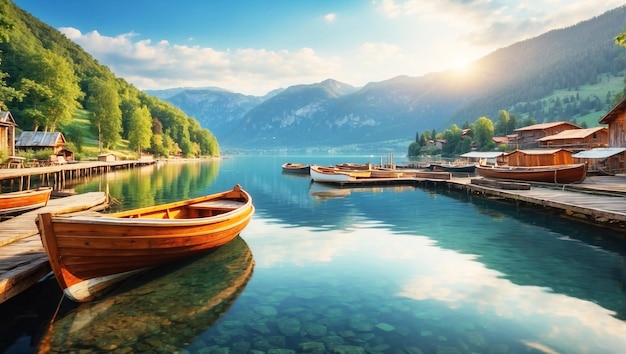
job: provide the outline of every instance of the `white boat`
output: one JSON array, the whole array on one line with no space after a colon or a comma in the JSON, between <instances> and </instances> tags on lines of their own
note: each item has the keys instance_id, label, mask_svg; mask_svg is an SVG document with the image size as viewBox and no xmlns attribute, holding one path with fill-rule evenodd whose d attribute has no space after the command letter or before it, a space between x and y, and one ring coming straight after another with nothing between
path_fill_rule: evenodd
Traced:
<instances>
[{"instance_id":1,"label":"white boat","mask_svg":"<svg viewBox=\"0 0 626 354\"><path fill-rule=\"evenodd\" d=\"M345 182L357 180L357 176L350 171L345 170L341 170L331 167L326 167L314 165L310 165L310 173L311 179L315 182L323 182L327 183L340 182Z\"/></svg>"}]
</instances>

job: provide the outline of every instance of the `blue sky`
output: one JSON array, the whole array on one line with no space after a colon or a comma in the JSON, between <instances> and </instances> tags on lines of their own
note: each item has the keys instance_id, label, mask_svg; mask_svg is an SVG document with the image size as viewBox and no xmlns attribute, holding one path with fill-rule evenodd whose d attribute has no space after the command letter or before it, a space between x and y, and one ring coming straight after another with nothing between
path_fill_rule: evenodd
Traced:
<instances>
[{"instance_id":1,"label":"blue sky","mask_svg":"<svg viewBox=\"0 0 626 354\"><path fill-rule=\"evenodd\" d=\"M495 50L554 29L566 27L599 15L624 4L623 0L526 0L516 1L492 0L159 0L14 0L15 4L66 35L116 74L141 89L162 89L178 87L219 87L244 94L263 95L271 90L297 84L311 84L331 78L356 86L388 79L399 75L420 76L428 73L454 69L461 75L464 70L471 70L471 62Z\"/></svg>"}]
</instances>

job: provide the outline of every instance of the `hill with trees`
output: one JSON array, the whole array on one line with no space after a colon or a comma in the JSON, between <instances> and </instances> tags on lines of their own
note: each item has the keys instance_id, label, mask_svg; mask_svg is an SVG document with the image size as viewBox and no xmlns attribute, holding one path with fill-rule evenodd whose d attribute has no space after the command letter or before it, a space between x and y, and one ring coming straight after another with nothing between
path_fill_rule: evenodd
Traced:
<instances>
[{"instance_id":1,"label":"hill with trees","mask_svg":"<svg viewBox=\"0 0 626 354\"><path fill-rule=\"evenodd\" d=\"M123 140L128 141L128 148L138 152L148 151L158 156L178 155L191 156L215 156L219 154L219 146L217 140L209 130L201 127L199 123L171 104L143 92L124 80L116 77L108 68L100 64L81 48L56 30L19 8L10 1L0 0L0 49L1 53L0 74L0 109L11 111L21 130L62 131L77 152L81 152L86 136L96 138L101 150L114 150L124 147Z\"/></svg>"}]
</instances>

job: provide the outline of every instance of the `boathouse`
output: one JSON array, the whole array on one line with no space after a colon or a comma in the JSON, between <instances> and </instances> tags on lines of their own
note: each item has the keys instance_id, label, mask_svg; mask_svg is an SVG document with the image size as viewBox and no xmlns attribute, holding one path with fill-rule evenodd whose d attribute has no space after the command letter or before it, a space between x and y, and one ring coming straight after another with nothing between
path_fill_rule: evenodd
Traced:
<instances>
[{"instance_id":1,"label":"boathouse","mask_svg":"<svg viewBox=\"0 0 626 354\"><path fill-rule=\"evenodd\" d=\"M504 159L509 166L542 166L557 165L572 164L573 162L572 152L564 149L532 149L530 150L516 150L505 155Z\"/></svg>"},{"instance_id":2,"label":"boathouse","mask_svg":"<svg viewBox=\"0 0 626 354\"><path fill-rule=\"evenodd\" d=\"M517 136L517 142L519 149L527 149L538 148L539 144L538 140L545 137L555 135L565 130L580 129L582 128L572 123L562 121L554 122L537 124L515 129Z\"/></svg>"},{"instance_id":3,"label":"boathouse","mask_svg":"<svg viewBox=\"0 0 626 354\"><path fill-rule=\"evenodd\" d=\"M39 132L25 131L16 139L15 148L20 151L25 151L29 150L38 151L47 149L51 149L53 155L57 155L62 149L63 151L66 142L65 138L61 132Z\"/></svg>"},{"instance_id":4,"label":"boathouse","mask_svg":"<svg viewBox=\"0 0 626 354\"><path fill-rule=\"evenodd\" d=\"M613 175L625 172L623 160L626 148L594 148L594 149L582 151L573 155L574 161L576 163L587 163L588 167L588 173L604 175Z\"/></svg>"},{"instance_id":5,"label":"boathouse","mask_svg":"<svg viewBox=\"0 0 626 354\"><path fill-rule=\"evenodd\" d=\"M626 148L626 97L625 97L617 104L603 117L599 121L600 124L608 124L609 137L608 146L610 148ZM622 151L621 153L616 154L617 163L620 167L617 173L626 173L626 152Z\"/></svg>"},{"instance_id":6,"label":"boathouse","mask_svg":"<svg viewBox=\"0 0 626 354\"><path fill-rule=\"evenodd\" d=\"M609 132L607 128L603 127L593 127L595 128L579 129L571 129L562 131L554 135L547 136L543 138L538 139L539 146L543 148L562 148L577 151L587 150L600 147L607 147L609 140Z\"/></svg>"},{"instance_id":7,"label":"boathouse","mask_svg":"<svg viewBox=\"0 0 626 354\"><path fill-rule=\"evenodd\" d=\"M0 151L5 151L7 157L15 155L15 130L17 125L11 113L7 111L0 111Z\"/></svg>"}]
</instances>

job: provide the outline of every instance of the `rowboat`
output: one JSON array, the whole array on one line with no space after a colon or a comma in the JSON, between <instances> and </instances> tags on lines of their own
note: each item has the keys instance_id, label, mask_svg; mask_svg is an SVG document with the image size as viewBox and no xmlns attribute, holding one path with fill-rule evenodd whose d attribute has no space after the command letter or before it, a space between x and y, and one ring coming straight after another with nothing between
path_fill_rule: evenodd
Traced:
<instances>
[{"instance_id":1,"label":"rowboat","mask_svg":"<svg viewBox=\"0 0 626 354\"><path fill-rule=\"evenodd\" d=\"M288 162L282 165L282 172L289 173L300 174L304 174L308 175L309 174L310 166L308 165L303 164L299 163L292 163Z\"/></svg>"},{"instance_id":2,"label":"rowboat","mask_svg":"<svg viewBox=\"0 0 626 354\"><path fill-rule=\"evenodd\" d=\"M310 169L310 173L311 179L315 182L344 182L353 181L359 178L367 178L371 176L371 172L366 170L348 170L340 169L333 167L327 167L315 165L311 165Z\"/></svg>"},{"instance_id":3,"label":"rowboat","mask_svg":"<svg viewBox=\"0 0 626 354\"><path fill-rule=\"evenodd\" d=\"M0 194L0 214L8 214L16 212L24 211L41 207L46 206L52 191L52 187L40 187L40 188L29 190L14 192Z\"/></svg>"},{"instance_id":4,"label":"rowboat","mask_svg":"<svg viewBox=\"0 0 626 354\"><path fill-rule=\"evenodd\" d=\"M80 302L89 301L114 284L148 268L197 255L230 242L247 226L254 211L251 196L236 184L232 190L187 200L110 214L83 215L79 214L55 216L49 213L39 214L37 224L50 264L58 283L70 299Z\"/></svg>"},{"instance_id":5,"label":"rowboat","mask_svg":"<svg viewBox=\"0 0 626 354\"><path fill-rule=\"evenodd\" d=\"M586 164L583 163L579 164L559 165L526 167L522 166L477 166L476 170L480 176L491 178L528 181L565 184L574 183L579 183L585 180L587 171Z\"/></svg>"},{"instance_id":6,"label":"rowboat","mask_svg":"<svg viewBox=\"0 0 626 354\"><path fill-rule=\"evenodd\" d=\"M467 164L463 165L451 164L432 164L427 168L432 171L441 171L455 173L467 173L474 174L476 169L477 164Z\"/></svg>"},{"instance_id":7,"label":"rowboat","mask_svg":"<svg viewBox=\"0 0 626 354\"><path fill-rule=\"evenodd\" d=\"M172 352L188 351L190 343L214 324L235 302L246 286L254 271L254 257L247 243L239 236L227 244L203 255L152 269L122 284L106 297L97 301L81 304L67 314L63 314L48 326L40 343L37 353L105 350L103 348L113 348L117 351L136 352L163 352L165 348Z\"/></svg>"}]
</instances>

